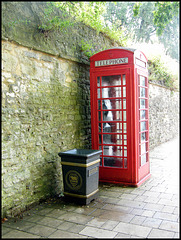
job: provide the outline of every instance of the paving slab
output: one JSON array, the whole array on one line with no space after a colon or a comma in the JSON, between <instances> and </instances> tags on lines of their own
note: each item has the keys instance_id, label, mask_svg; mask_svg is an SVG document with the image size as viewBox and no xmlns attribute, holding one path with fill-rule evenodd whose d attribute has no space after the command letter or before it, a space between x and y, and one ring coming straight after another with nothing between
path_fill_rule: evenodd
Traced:
<instances>
[{"instance_id":1,"label":"paving slab","mask_svg":"<svg viewBox=\"0 0 181 240\"><path fill-rule=\"evenodd\" d=\"M147 238L152 228L151 227L147 227L134 224L130 223L128 223L120 222L113 230L113 231L118 232L120 232L126 234L132 235L143 238Z\"/></svg>"},{"instance_id":2,"label":"paving slab","mask_svg":"<svg viewBox=\"0 0 181 240\"><path fill-rule=\"evenodd\" d=\"M161 145L150 151L150 164L152 176L138 188L130 187L125 187L112 184L99 184L100 193L98 198L87 205L79 205L75 203L66 202L61 198L53 198L43 202L22 214L23 219L17 218L9 218L2 225L2 238L72 238L158 238L179 238L180 234L179 221L180 221L179 208L180 201L179 196L179 159L178 155L179 147L179 140L178 137L170 141Z\"/></svg>"},{"instance_id":3,"label":"paving slab","mask_svg":"<svg viewBox=\"0 0 181 240\"><path fill-rule=\"evenodd\" d=\"M22 239L29 238L40 238L40 236L35 234L32 234L25 232L17 230L12 230L10 231L4 235L3 234L2 238L6 238L8 239L13 238L11 239L22 238Z\"/></svg>"},{"instance_id":4,"label":"paving slab","mask_svg":"<svg viewBox=\"0 0 181 240\"><path fill-rule=\"evenodd\" d=\"M114 238L117 234L117 232L103 229L98 228L94 227L92 227L88 226L84 228L80 233L80 234L91 237L96 238Z\"/></svg>"}]
</instances>

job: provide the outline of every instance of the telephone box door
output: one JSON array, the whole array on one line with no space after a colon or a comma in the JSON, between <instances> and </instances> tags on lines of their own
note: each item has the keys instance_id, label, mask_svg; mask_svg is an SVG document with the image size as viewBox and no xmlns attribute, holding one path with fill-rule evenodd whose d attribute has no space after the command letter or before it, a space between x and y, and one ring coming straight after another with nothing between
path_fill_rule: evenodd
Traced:
<instances>
[{"instance_id":1,"label":"telephone box door","mask_svg":"<svg viewBox=\"0 0 181 240\"><path fill-rule=\"evenodd\" d=\"M94 122L92 131L94 132L92 140L93 149L98 149L102 150L102 155L101 159L99 176L101 180L118 182L123 181L131 181L131 168L132 170L131 164L133 164L129 161L131 152L127 150L130 149L130 134L131 136L130 127L131 123L130 118L131 114L130 112L131 108L130 103L128 96L130 95L129 89L131 89L130 85L130 69L126 68L121 70L112 72L113 71L100 72L94 75L94 80L96 92L94 90L93 97L96 108L94 109L97 113L92 120Z\"/></svg>"}]
</instances>

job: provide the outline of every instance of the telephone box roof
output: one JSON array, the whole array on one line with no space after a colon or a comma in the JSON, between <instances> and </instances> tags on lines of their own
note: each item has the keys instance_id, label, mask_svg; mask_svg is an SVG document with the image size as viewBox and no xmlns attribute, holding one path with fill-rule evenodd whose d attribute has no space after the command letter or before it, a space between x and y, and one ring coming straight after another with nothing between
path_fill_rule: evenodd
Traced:
<instances>
[{"instance_id":1,"label":"telephone box roof","mask_svg":"<svg viewBox=\"0 0 181 240\"><path fill-rule=\"evenodd\" d=\"M99 52L90 57L90 59L94 59L94 57L98 56L98 55L103 53L104 52L111 52L113 50L114 51L115 50L119 50L117 51L121 50L128 51L128 52L132 52L134 54L136 52L140 52L145 58L147 61L147 58L143 52L141 50L133 48L123 47L112 47L114 48L107 49Z\"/></svg>"}]
</instances>

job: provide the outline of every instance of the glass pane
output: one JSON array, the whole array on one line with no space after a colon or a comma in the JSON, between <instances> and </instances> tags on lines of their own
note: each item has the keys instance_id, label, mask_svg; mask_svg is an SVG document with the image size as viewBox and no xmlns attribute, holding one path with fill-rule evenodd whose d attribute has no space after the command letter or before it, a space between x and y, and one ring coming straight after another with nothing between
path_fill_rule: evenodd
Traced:
<instances>
[{"instance_id":1,"label":"glass pane","mask_svg":"<svg viewBox=\"0 0 181 240\"><path fill-rule=\"evenodd\" d=\"M101 100L98 100L98 108L100 111L101 107Z\"/></svg>"},{"instance_id":2,"label":"glass pane","mask_svg":"<svg viewBox=\"0 0 181 240\"><path fill-rule=\"evenodd\" d=\"M140 85L142 86L146 86L145 83L145 77L141 76L140 77Z\"/></svg>"},{"instance_id":3,"label":"glass pane","mask_svg":"<svg viewBox=\"0 0 181 240\"><path fill-rule=\"evenodd\" d=\"M101 132L102 125L103 124L99 123L99 132Z\"/></svg>"},{"instance_id":4,"label":"glass pane","mask_svg":"<svg viewBox=\"0 0 181 240\"><path fill-rule=\"evenodd\" d=\"M114 133L114 135L110 134L103 134L103 144L120 144L121 145L122 144L122 140L119 135L115 135Z\"/></svg>"},{"instance_id":5,"label":"glass pane","mask_svg":"<svg viewBox=\"0 0 181 240\"><path fill-rule=\"evenodd\" d=\"M123 109L126 109L126 100L123 100Z\"/></svg>"},{"instance_id":6,"label":"glass pane","mask_svg":"<svg viewBox=\"0 0 181 240\"><path fill-rule=\"evenodd\" d=\"M102 79L102 86L114 86L121 85L121 76L120 75L117 75L113 76L103 76Z\"/></svg>"},{"instance_id":7,"label":"glass pane","mask_svg":"<svg viewBox=\"0 0 181 240\"><path fill-rule=\"evenodd\" d=\"M110 93L110 97L115 97L113 98L117 97L121 97L121 87L113 87L115 88L111 88Z\"/></svg>"},{"instance_id":8,"label":"glass pane","mask_svg":"<svg viewBox=\"0 0 181 240\"><path fill-rule=\"evenodd\" d=\"M123 121L126 121L126 111L123 111Z\"/></svg>"},{"instance_id":9,"label":"glass pane","mask_svg":"<svg viewBox=\"0 0 181 240\"><path fill-rule=\"evenodd\" d=\"M97 86L100 87L100 77L98 77L97 80Z\"/></svg>"},{"instance_id":10,"label":"glass pane","mask_svg":"<svg viewBox=\"0 0 181 240\"><path fill-rule=\"evenodd\" d=\"M147 153L146 152L146 143L142 143L144 144L141 144L141 154Z\"/></svg>"},{"instance_id":11,"label":"glass pane","mask_svg":"<svg viewBox=\"0 0 181 240\"><path fill-rule=\"evenodd\" d=\"M127 135L123 135L124 141L124 145L127 145Z\"/></svg>"},{"instance_id":12,"label":"glass pane","mask_svg":"<svg viewBox=\"0 0 181 240\"><path fill-rule=\"evenodd\" d=\"M102 111L103 115L103 121L122 121L122 112L120 111Z\"/></svg>"},{"instance_id":13,"label":"glass pane","mask_svg":"<svg viewBox=\"0 0 181 240\"><path fill-rule=\"evenodd\" d=\"M140 87L140 97L145 97L146 96L146 92L145 88Z\"/></svg>"},{"instance_id":14,"label":"glass pane","mask_svg":"<svg viewBox=\"0 0 181 240\"><path fill-rule=\"evenodd\" d=\"M145 131L146 129L146 122L140 122L140 131Z\"/></svg>"},{"instance_id":15,"label":"glass pane","mask_svg":"<svg viewBox=\"0 0 181 240\"><path fill-rule=\"evenodd\" d=\"M109 94L110 88L103 88L102 91L102 98L109 98L110 97Z\"/></svg>"},{"instance_id":16,"label":"glass pane","mask_svg":"<svg viewBox=\"0 0 181 240\"><path fill-rule=\"evenodd\" d=\"M103 149L103 155L116 156L122 156L123 153L122 150L121 146L104 146Z\"/></svg>"},{"instance_id":17,"label":"glass pane","mask_svg":"<svg viewBox=\"0 0 181 240\"><path fill-rule=\"evenodd\" d=\"M103 123L103 132L110 133L112 132L111 129L112 131L110 123Z\"/></svg>"},{"instance_id":18,"label":"glass pane","mask_svg":"<svg viewBox=\"0 0 181 240\"><path fill-rule=\"evenodd\" d=\"M124 133L128 132L127 131L127 128L126 123L123 123Z\"/></svg>"},{"instance_id":19,"label":"glass pane","mask_svg":"<svg viewBox=\"0 0 181 240\"><path fill-rule=\"evenodd\" d=\"M113 121L113 116L112 111L102 111L103 115L103 121Z\"/></svg>"},{"instance_id":20,"label":"glass pane","mask_svg":"<svg viewBox=\"0 0 181 240\"><path fill-rule=\"evenodd\" d=\"M123 87L123 97L126 97L126 87Z\"/></svg>"},{"instance_id":21,"label":"glass pane","mask_svg":"<svg viewBox=\"0 0 181 240\"><path fill-rule=\"evenodd\" d=\"M146 119L146 111L144 110L140 110L140 120L145 119Z\"/></svg>"},{"instance_id":22,"label":"glass pane","mask_svg":"<svg viewBox=\"0 0 181 240\"><path fill-rule=\"evenodd\" d=\"M111 101L107 99L108 100L102 100L102 109L112 109Z\"/></svg>"},{"instance_id":23,"label":"glass pane","mask_svg":"<svg viewBox=\"0 0 181 240\"><path fill-rule=\"evenodd\" d=\"M122 133L122 123L116 123L112 122L106 123L108 122L105 123L104 121L103 126L103 132L108 133L112 133L110 132L115 133Z\"/></svg>"},{"instance_id":24,"label":"glass pane","mask_svg":"<svg viewBox=\"0 0 181 240\"><path fill-rule=\"evenodd\" d=\"M98 120L101 121L101 113L102 112L98 111Z\"/></svg>"},{"instance_id":25,"label":"glass pane","mask_svg":"<svg viewBox=\"0 0 181 240\"><path fill-rule=\"evenodd\" d=\"M97 92L97 97L100 98L100 89L98 87Z\"/></svg>"},{"instance_id":26,"label":"glass pane","mask_svg":"<svg viewBox=\"0 0 181 240\"><path fill-rule=\"evenodd\" d=\"M102 157L100 157L100 166L102 166Z\"/></svg>"},{"instance_id":27,"label":"glass pane","mask_svg":"<svg viewBox=\"0 0 181 240\"><path fill-rule=\"evenodd\" d=\"M121 97L121 87L113 87L109 88L102 88L102 98L116 98Z\"/></svg>"},{"instance_id":28,"label":"glass pane","mask_svg":"<svg viewBox=\"0 0 181 240\"><path fill-rule=\"evenodd\" d=\"M146 140L146 133L144 132L145 133L141 133L141 142L147 141Z\"/></svg>"},{"instance_id":29,"label":"glass pane","mask_svg":"<svg viewBox=\"0 0 181 240\"><path fill-rule=\"evenodd\" d=\"M124 158L124 168L127 168L127 158Z\"/></svg>"},{"instance_id":30,"label":"glass pane","mask_svg":"<svg viewBox=\"0 0 181 240\"><path fill-rule=\"evenodd\" d=\"M102 136L103 135L99 134L99 144L102 144Z\"/></svg>"},{"instance_id":31,"label":"glass pane","mask_svg":"<svg viewBox=\"0 0 181 240\"><path fill-rule=\"evenodd\" d=\"M104 100L98 100L98 108L100 111L101 107L101 101L102 103L102 109L122 109L122 102L120 98L119 100L115 99L109 100L110 99L106 99Z\"/></svg>"},{"instance_id":32,"label":"glass pane","mask_svg":"<svg viewBox=\"0 0 181 240\"><path fill-rule=\"evenodd\" d=\"M123 159L121 158L108 157L104 157L104 166L115 167L123 168Z\"/></svg>"},{"instance_id":33,"label":"glass pane","mask_svg":"<svg viewBox=\"0 0 181 240\"><path fill-rule=\"evenodd\" d=\"M127 149L124 149L124 156L127 157Z\"/></svg>"},{"instance_id":34,"label":"glass pane","mask_svg":"<svg viewBox=\"0 0 181 240\"><path fill-rule=\"evenodd\" d=\"M111 102L112 109L122 109L122 100L120 99L116 100L118 99L112 99Z\"/></svg>"},{"instance_id":35,"label":"glass pane","mask_svg":"<svg viewBox=\"0 0 181 240\"><path fill-rule=\"evenodd\" d=\"M146 100L144 99L140 99L140 109L145 109L146 107Z\"/></svg>"},{"instance_id":36,"label":"glass pane","mask_svg":"<svg viewBox=\"0 0 181 240\"><path fill-rule=\"evenodd\" d=\"M124 75L122 76L123 80L123 85L126 85L126 76Z\"/></svg>"}]
</instances>

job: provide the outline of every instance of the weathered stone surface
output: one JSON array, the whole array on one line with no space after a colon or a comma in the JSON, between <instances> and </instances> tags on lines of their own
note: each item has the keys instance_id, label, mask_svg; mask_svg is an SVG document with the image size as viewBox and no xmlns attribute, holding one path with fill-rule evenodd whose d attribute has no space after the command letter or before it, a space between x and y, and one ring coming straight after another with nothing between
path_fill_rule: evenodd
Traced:
<instances>
[{"instance_id":1,"label":"weathered stone surface","mask_svg":"<svg viewBox=\"0 0 181 240\"><path fill-rule=\"evenodd\" d=\"M179 126L179 93L177 92L173 92L168 89L167 88L158 86L154 84L149 84L149 128L150 132L149 134L150 144L150 148L152 148L159 144L165 142L174 137L178 134Z\"/></svg>"},{"instance_id":2,"label":"weathered stone surface","mask_svg":"<svg viewBox=\"0 0 181 240\"><path fill-rule=\"evenodd\" d=\"M97 34L92 28L81 23L76 23L72 26L69 26L61 31L51 31L47 33L39 30L38 26L43 24L46 18L45 15L45 11L48 7L48 2L19 2L18 4L15 2L2 2L2 38L12 40L19 44L38 50L61 57L67 59L72 60L78 62L89 64L89 59L82 53L81 48L81 41L89 42L93 45L95 45L98 50L104 47L109 48L113 46L117 46L119 44L112 42L109 38L105 38L102 33ZM26 56L29 54L29 57L37 59L39 57L32 52L23 54ZM62 19L62 16L58 8L54 9L54 13ZM51 58L48 56L42 56L42 60L49 62Z\"/></svg>"},{"instance_id":3,"label":"weathered stone surface","mask_svg":"<svg viewBox=\"0 0 181 240\"><path fill-rule=\"evenodd\" d=\"M5 64L2 73L3 77L2 94L3 99L2 104L2 132L3 148L2 165L3 169L2 173L3 201L3 214L14 214L23 209L31 203L55 194L61 194L62 190L62 182L60 158L58 156L58 152L74 148L91 148L90 136L90 108L89 85L89 69L86 65L84 68L75 63L52 56L44 54L13 43L3 41L2 45L5 50L3 59L9 59L9 62L15 62L20 68L18 73L13 64L12 67ZM87 105L87 112L80 111L82 105ZM89 131L84 131L85 127ZM13 54L16 50L16 56ZM80 78L80 75L85 76Z\"/></svg>"}]
</instances>

